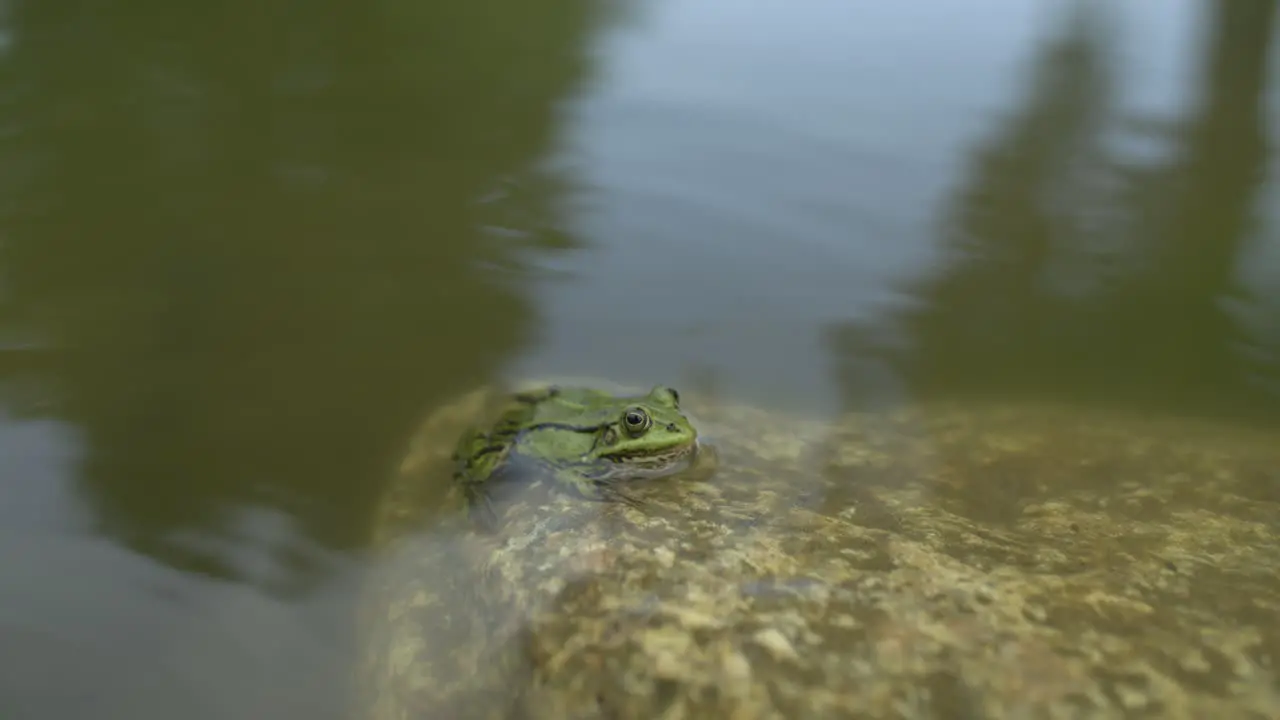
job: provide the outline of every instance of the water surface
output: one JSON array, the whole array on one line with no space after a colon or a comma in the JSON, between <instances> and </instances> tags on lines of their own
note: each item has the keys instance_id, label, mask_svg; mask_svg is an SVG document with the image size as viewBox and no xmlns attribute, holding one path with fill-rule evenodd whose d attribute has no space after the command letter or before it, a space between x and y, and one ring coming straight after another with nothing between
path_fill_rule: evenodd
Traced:
<instances>
[{"instance_id":1,"label":"water surface","mask_svg":"<svg viewBox=\"0 0 1280 720\"><path fill-rule=\"evenodd\" d=\"M372 500L417 419L431 404L496 376L578 373L707 389L774 407L824 413L913 398L1048 396L1266 424L1280 417L1280 134L1275 2L945 2L911 4L556 0L535 6L504 2L220 3L194 10L157 2L45 3L8 1L0 23L0 587L0 717L340 717L350 612Z\"/></svg>"}]
</instances>

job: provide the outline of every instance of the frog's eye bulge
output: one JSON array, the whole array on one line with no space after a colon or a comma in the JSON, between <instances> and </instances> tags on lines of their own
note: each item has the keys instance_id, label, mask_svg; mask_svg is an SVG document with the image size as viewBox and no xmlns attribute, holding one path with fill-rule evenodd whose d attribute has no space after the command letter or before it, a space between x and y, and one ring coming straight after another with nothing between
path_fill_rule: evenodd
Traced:
<instances>
[{"instance_id":1,"label":"frog's eye bulge","mask_svg":"<svg viewBox=\"0 0 1280 720\"><path fill-rule=\"evenodd\" d=\"M680 401L680 394L673 388L668 386L656 385L650 391L648 397L653 400L678 410Z\"/></svg>"},{"instance_id":2,"label":"frog's eye bulge","mask_svg":"<svg viewBox=\"0 0 1280 720\"><path fill-rule=\"evenodd\" d=\"M634 437L638 436L648 430L652 423L652 418L641 408L633 407L627 409L623 415L623 424L629 434Z\"/></svg>"}]
</instances>

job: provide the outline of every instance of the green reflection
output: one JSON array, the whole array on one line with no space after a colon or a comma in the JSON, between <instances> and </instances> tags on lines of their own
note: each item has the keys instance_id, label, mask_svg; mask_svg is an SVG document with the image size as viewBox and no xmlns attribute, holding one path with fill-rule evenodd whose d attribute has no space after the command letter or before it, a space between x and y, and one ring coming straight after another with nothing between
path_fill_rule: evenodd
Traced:
<instances>
[{"instance_id":1,"label":"green reflection","mask_svg":"<svg viewBox=\"0 0 1280 720\"><path fill-rule=\"evenodd\" d=\"M1226 311L1225 301L1265 304L1241 288L1236 271L1244 247L1261 228L1257 201L1268 159L1262 113L1268 53L1276 14L1273 0L1208 3L1199 100L1190 120L1170 131L1138 130L1137 139L1173 149L1167 157L1148 162L1115 141L1136 138L1122 135L1114 81L1112 23L1104 4L1077 3L1059 35L1040 51L1019 107L976 153L941 222L948 263L940 274L908 290L915 304L898 318L901 338L877 339L868 327L835 328L829 339L840 363L840 381L853 398L865 393L859 376L869 358L885 356L911 392L926 395L1050 395L1138 404L1154 409L1280 416L1280 398L1258 383L1276 367L1259 367L1249 350L1263 342Z\"/></svg>"},{"instance_id":2,"label":"green reflection","mask_svg":"<svg viewBox=\"0 0 1280 720\"><path fill-rule=\"evenodd\" d=\"M320 542L341 547L363 538L365 510L415 419L429 401L485 376L532 335L535 318L524 289L523 251L575 246L542 227L555 224L555 199L564 182L536 165L555 139L557 102L571 94L589 69L584 47L599 16L590 0L448 2L268 2L17 3L9 16L13 40L0 77L3 125L0 331L44 344L40 369L59 391L58 412L84 429L87 447L80 480L104 529L169 562L222 575L233 573L216 554L187 552L168 540L176 530L221 527L235 507L263 501L284 507ZM487 233L493 224L511 225L521 233Z\"/></svg>"}]
</instances>

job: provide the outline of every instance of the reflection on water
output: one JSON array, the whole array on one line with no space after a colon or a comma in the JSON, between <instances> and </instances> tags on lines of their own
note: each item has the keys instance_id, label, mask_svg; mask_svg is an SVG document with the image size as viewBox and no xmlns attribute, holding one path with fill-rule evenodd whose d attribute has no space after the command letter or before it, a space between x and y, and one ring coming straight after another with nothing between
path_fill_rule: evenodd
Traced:
<instances>
[{"instance_id":1,"label":"reflection on water","mask_svg":"<svg viewBox=\"0 0 1280 720\"><path fill-rule=\"evenodd\" d=\"M939 224L949 257L940 272L910 291L919 300L892 329L889 357L914 393L1027 394L1126 402L1174 411L1261 412L1280 418L1273 366L1257 362L1275 335L1264 323L1240 323L1241 310L1264 311L1278 275L1275 264L1261 271L1273 281L1243 286L1239 258L1254 242L1275 242L1277 228L1257 212L1270 150L1262 126L1268 52L1274 33L1275 3L1263 1L1206 5L1197 101L1190 119L1170 129L1155 129L1121 113L1116 106L1116 48L1107 6L1079 5L1057 39L1044 47L1027 79L1023 103L973 156L968 173ZM833 350L843 357L857 359L878 341L867 329L843 328L832 333ZM1152 161L1126 150L1137 140L1168 149Z\"/></svg>"},{"instance_id":2,"label":"reflection on water","mask_svg":"<svg viewBox=\"0 0 1280 720\"><path fill-rule=\"evenodd\" d=\"M486 376L535 332L534 312L524 297L524 254L573 246L550 232L562 178L538 165L557 132L557 105L587 77L585 45L602 9L586 0L523 5L493 2L222 2L198 7L140 0L120 3L8 2L0 91L0 396L25 415L55 419L76 433L51 440L69 461L57 473L37 472L48 457L5 454L0 470L18 508L50 496L55 522L10 524L0 538L23 562L4 564L5 588L22 587L0 619L0 714L4 717L340 717L340 697L343 655L332 648L347 632L349 570L328 551L356 546L365 536L370 505L408 427L431 399Z\"/></svg>"},{"instance_id":3,"label":"reflection on water","mask_svg":"<svg viewBox=\"0 0 1280 720\"><path fill-rule=\"evenodd\" d=\"M425 407L483 380L523 369L702 385L780 405L857 409L878 398L1052 394L1178 412L1280 417L1280 267L1274 167L1275 1L1088 3L939 4L930 17L889 5L602 2L223 2L196 8L139 0L112 4L10 0L0 18L0 466L5 485L0 556L22 557L0 576L0 668L27 667L0 683L0 717L79 717L91 708L106 716L317 717L339 705L313 688L341 676L343 623L373 500ZM1173 122L1166 112L1131 112L1135 76L1191 89L1194 104ZM165 671L178 680L153 695L140 680ZM1170 65L1195 68L1185 82Z\"/></svg>"},{"instance_id":4,"label":"reflection on water","mask_svg":"<svg viewBox=\"0 0 1280 720\"><path fill-rule=\"evenodd\" d=\"M93 9L72 4L20 3L10 19L17 42L5 63L5 325L15 339L39 344L30 372L50 378L58 415L84 429L86 449L79 477L104 529L150 553L221 576L217 552L173 556L170 530L214 526L239 503L267 503L296 512L309 533L326 544L347 545L361 536L349 513L367 505L405 424L431 399L458 383L480 378L528 337L534 318L520 295L518 267L498 280L479 265L549 239L533 221L552 210L545 179L532 165L554 136L554 102L581 80L589 6L570 0L548 9L495 12L484 3L435 8L402 1L293 10L283 4L225 3L197 13L156 2ZM468 40L462 47L423 40L445 22ZM502 221L530 230L515 238L482 233ZM498 200L478 204L501 184Z\"/></svg>"}]
</instances>

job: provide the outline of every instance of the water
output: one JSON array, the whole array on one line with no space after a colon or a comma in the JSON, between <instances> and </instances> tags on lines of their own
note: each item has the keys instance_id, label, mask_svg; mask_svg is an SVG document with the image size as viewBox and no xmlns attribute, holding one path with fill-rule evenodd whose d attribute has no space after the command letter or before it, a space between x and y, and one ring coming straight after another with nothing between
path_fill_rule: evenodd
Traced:
<instances>
[{"instance_id":1,"label":"water","mask_svg":"<svg viewBox=\"0 0 1280 720\"><path fill-rule=\"evenodd\" d=\"M880 4L557 0L553 3L215 3L198 10L161 3L10 3L0 7L0 245L0 718L340 717L350 609L371 502L414 423L432 403L495 376L578 373L701 387L776 407L822 413L853 405L943 396L1055 396L1268 423L1280 416L1280 119L1275 3L1181 1Z\"/></svg>"}]
</instances>

